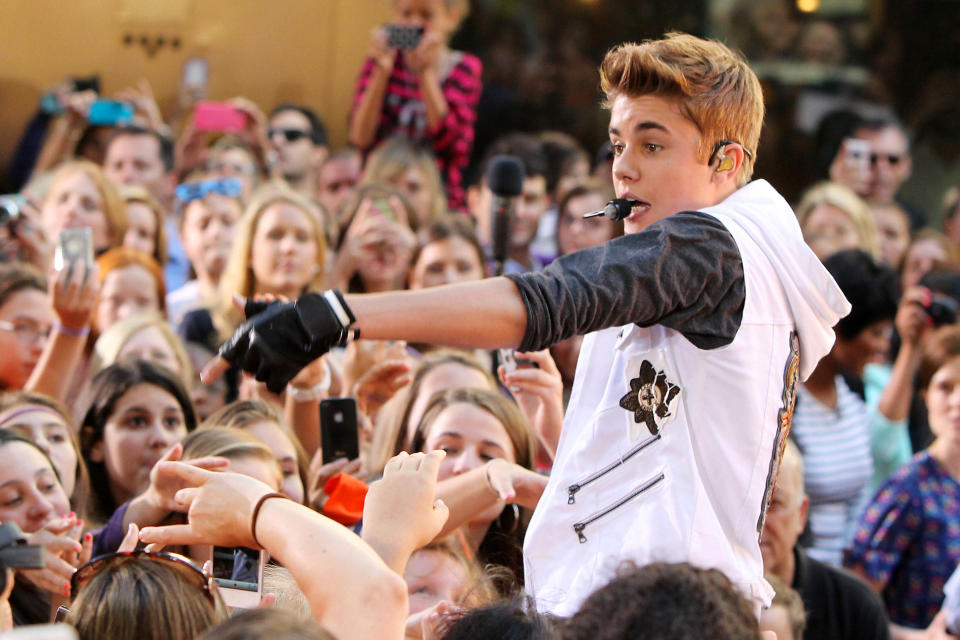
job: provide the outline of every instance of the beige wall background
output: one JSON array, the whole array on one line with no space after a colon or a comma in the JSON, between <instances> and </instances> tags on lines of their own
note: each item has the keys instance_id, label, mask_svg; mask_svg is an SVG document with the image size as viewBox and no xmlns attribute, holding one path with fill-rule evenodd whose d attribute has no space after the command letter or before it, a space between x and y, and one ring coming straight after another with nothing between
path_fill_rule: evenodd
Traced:
<instances>
[{"instance_id":1,"label":"beige wall background","mask_svg":"<svg viewBox=\"0 0 960 640\"><path fill-rule=\"evenodd\" d=\"M19 136L44 91L66 77L99 74L105 96L145 78L150 82L162 111L168 118L177 111L179 85L184 61L200 55L209 61L209 99L218 100L241 94L252 99L266 111L281 101L301 102L315 108L326 122L334 144L342 144L346 139L345 124L356 78L374 26L390 19L391 0L0 0L0 165L6 167ZM144 35L153 44L159 36L167 43L151 56L139 42ZM175 37L181 41L177 49L168 45ZM126 35L132 36L134 44L124 45Z\"/></svg>"}]
</instances>

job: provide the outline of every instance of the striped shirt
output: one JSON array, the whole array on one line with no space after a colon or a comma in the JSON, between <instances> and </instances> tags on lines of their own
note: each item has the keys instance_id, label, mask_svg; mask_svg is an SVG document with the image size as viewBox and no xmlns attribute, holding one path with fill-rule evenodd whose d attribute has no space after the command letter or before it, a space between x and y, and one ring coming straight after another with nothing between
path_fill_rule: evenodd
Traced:
<instances>
[{"instance_id":1,"label":"striped shirt","mask_svg":"<svg viewBox=\"0 0 960 640\"><path fill-rule=\"evenodd\" d=\"M809 524L813 538L807 554L818 560L836 567L842 566L843 551L850 546L853 532L861 512L870 496L870 484L873 473L870 439L870 424L866 405L846 384L838 375L835 380L837 392L837 405L835 409L827 408L802 385L798 386L798 396L792 424L791 435L803 455L805 491L810 500Z\"/></svg>"},{"instance_id":2,"label":"striped shirt","mask_svg":"<svg viewBox=\"0 0 960 640\"><path fill-rule=\"evenodd\" d=\"M474 123L476 119L476 110L482 87L481 78L482 64L476 56L462 52L451 52L454 62L440 84L448 108L447 115L434 127L428 129L425 106L422 100L418 77L405 65L403 53L399 52L389 78L377 129L371 149L388 137L399 135L416 142L425 141L431 143L446 190L449 207L454 211L466 209L463 185L463 173L468 163L474 140ZM355 112L365 92L377 63L369 57L362 68L353 102L351 113Z\"/></svg>"}]
</instances>

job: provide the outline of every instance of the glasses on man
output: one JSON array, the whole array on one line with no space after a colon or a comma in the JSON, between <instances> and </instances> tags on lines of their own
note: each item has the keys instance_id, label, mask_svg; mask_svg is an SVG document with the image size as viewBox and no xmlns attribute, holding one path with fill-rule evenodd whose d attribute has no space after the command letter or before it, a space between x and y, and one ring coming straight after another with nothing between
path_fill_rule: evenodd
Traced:
<instances>
[{"instance_id":1,"label":"glasses on man","mask_svg":"<svg viewBox=\"0 0 960 640\"><path fill-rule=\"evenodd\" d=\"M27 320L21 320L12 321L0 321L0 330L12 332L17 339L25 344L33 344L47 340L51 333L51 327L41 328L37 323Z\"/></svg>"},{"instance_id":2,"label":"glasses on man","mask_svg":"<svg viewBox=\"0 0 960 640\"><path fill-rule=\"evenodd\" d=\"M242 183L235 177L225 177L218 179L186 182L176 186L175 195L178 201L184 205L195 200L204 198L211 193L215 193L229 197L239 197L242 191Z\"/></svg>"},{"instance_id":3,"label":"glasses on man","mask_svg":"<svg viewBox=\"0 0 960 640\"><path fill-rule=\"evenodd\" d=\"M293 142L309 136L309 132L299 129L280 128L276 129L272 129L268 130L268 138L272 140L275 136L280 135L288 142Z\"/></svg>"}]
</instances>

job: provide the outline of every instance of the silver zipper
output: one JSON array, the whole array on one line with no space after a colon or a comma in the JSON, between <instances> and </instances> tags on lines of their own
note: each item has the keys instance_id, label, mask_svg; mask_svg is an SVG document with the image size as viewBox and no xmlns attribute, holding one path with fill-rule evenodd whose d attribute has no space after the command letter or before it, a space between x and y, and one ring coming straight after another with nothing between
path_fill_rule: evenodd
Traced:
<instances>
[{"instance_id":1,"label":"silver zipper","mask_svg":"<svg viewBox=\"0 0 960 640\"><path fill-rule=\"evenodd\" d=\"M584 533L586 527L597 520L604 517L662 481L666 477L662 472L653 478L647 481L619 500L611 505L592 515L585 520L573 524L573 528L581 544L586 543L587 539Z\"/></svg>"},{"instance_id":2,"label":"silver zipper","mask_svg":"<svg viewBox=\"0 0 960 640\"><path fill-rule=\"evenodd\" d=\"M610 472L628 460L653 443L661 439L661 434L657 434L647 438L617 460L613 462L582 480L568 486L568 504L575 504L575 495L579 490Z\"/></svg>"}]
</instances>

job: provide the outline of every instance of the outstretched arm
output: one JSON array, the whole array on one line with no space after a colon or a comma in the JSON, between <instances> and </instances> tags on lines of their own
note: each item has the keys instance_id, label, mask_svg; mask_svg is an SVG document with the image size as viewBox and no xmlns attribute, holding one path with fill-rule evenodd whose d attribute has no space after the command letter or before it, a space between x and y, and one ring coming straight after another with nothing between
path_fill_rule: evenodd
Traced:
<instances>
[{"instance_id":1,"label":"outstretched arm","mask_svg":"<svg viewBox=\"0 0 960 640\"><path fill-rule=\"evenodd\" d=\"M374 550L349 530L308 508L287 499L267 499L252 523L255 505L272 490L255 479L231 473L215 473L176 462L165 462L158 465L158 471L190 486L176 493L176 500L187 509L188 524L145 528L140 533L141 542L164 544L206 544L263 548L290 570L306 597L316 620L337 637L343 640L373 638L398 639L403 637L407 610L406 588L402 578L388 568Z\"/></svg>"}]
</instances>

